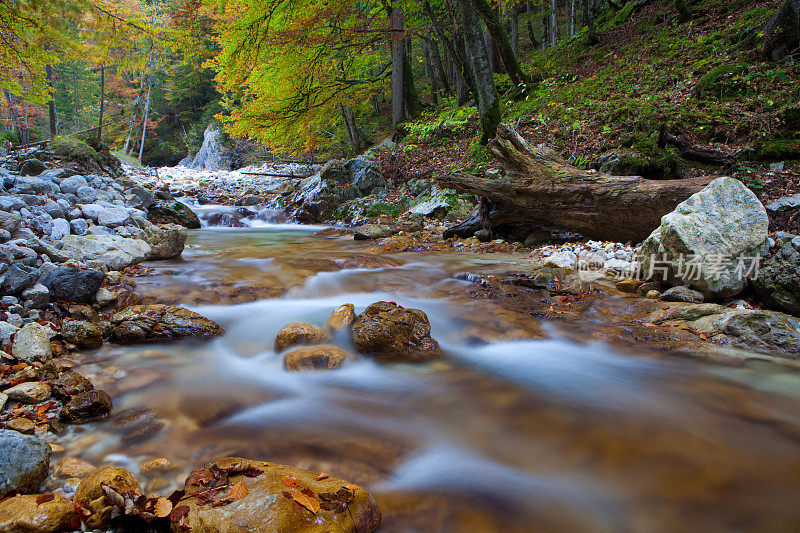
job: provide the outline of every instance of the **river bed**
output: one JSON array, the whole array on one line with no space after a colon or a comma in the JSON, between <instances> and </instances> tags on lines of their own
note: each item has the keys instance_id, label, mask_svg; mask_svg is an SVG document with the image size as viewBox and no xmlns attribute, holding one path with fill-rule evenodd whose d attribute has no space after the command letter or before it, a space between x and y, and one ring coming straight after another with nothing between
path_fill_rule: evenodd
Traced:
<instances>
[{"instance_id":1,"label":"river bed","mask_svg":"<svg viewBox=\"0 0 800 533\"><path fill-rule=\"evenodd\" d=\"M800 521L800 374L771 363L753 362L732 366L641 350L621 350L596 342L580 342L563 334L565 328L505 309L492 300L471 299L457 273L490 272L525 266L522 254L368 254L366 246L334 231L315 237L320 228L264 223L257 228L192 230L182 260L148 263L154 275L136 278L137 292L147 300L184 305L222 324L227 334L212 341L124 347L108 345L83 357L77 370L113 395L115 418L73 430L60 440L70 454L94 463L123 465L139 475L138 462L163 455L180 467L149 482L151 490L168 494L196 465L231 454L325 472L365 486L377 499L384 517L381 531L686 531L702 530L797 531ZM332 372L288 373L272 347L277 330L295 320L323 326L334 307L351 302L358 312L379 299L424 310L447 357L426 365L382 365L361 357ZM333 343L352 350L347 334L340 334Z\"/></svg>"}]
</instances>

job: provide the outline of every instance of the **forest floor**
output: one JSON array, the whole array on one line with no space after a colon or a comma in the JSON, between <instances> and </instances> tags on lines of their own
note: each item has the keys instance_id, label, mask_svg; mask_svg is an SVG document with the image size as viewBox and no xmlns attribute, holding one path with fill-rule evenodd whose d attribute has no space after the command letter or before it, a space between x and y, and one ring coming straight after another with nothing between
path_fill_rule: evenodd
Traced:
<instances>
[{"instance_id":1,"label":"forest floor","mask_svg":"<svg viewBox=\"0 0 800 533\"><path fill-rule=\"evenodd\" d=\"M656 1L635 12L633 4L599 19L601 44L589 47L584 33L563 40L558 46L523 54L527 70L544 78L521 99L502 99L503 122L513 124L530 143L550 145L576 167L601 169L612 174L644 175L649 178L674 178L701 175L727 175L742 180L765 203L800 191L800 65L767 61L760 55L759 34L774 9L774 2L706 0L697 4L692 22L680 23L675 12ZM483 173L492 168L492 162L477 141L478 128L474 108L458 108L451 98L408 125L409 133L397 151L382 153L384 174L396 183L418 178L433 181L442 173L459 172ZM731 163L723 165L700 164L683 159L674 147L659 148L657 138L662 124L672 134L696 146L716 150L732 157ZM800 231L800 217L795 213L773 218L771 230ZM498 88L508 88L507 76L497 74Z\"/></svg>"}]
</instances>

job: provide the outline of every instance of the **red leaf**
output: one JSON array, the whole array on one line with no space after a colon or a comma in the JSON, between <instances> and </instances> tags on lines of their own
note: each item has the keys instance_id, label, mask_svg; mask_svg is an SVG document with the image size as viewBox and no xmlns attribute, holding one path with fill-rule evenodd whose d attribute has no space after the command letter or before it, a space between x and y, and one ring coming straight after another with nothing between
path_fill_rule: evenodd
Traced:
<instances>
[{"instance_id":1,"label":"red leaf","mask_svg":"<svg viewBox=\"0 0 800 533\"><path fill-rule=\"evenodd\" d=\"M299 486L298 482L296 478L292 476L285 475L282 479L282 482L284 486L292 488L295 488Z\"/></svg>"}]
</instances>

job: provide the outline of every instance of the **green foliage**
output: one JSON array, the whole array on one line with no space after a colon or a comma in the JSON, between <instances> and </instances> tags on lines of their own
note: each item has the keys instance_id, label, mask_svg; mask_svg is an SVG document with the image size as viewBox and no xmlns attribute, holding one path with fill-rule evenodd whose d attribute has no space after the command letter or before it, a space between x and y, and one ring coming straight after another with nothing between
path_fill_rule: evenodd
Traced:
<instances>
[{"instance_id":1,"label":"green foliage","mask_svg":"<svg viewBox=\"0 0 800 533\"><path fill-rule=\"evenodd\" d=\"M800 160L800 139L782 139L767 142L755 150L755 155L757 160L766 161Z\"/></svg>"},{"instance_id":2,"label":"green foliage","mask_svg":"<svg viewBox=\"0 0 800 533\"><path fill-rule=\"evenodd\" d=\"M749 65L743 62L737 62L723 64L713 69L705 75L700 78L697 85L697 90L701 95L706 94L712 95L722 98L729 97L746 92L748 88L749 83L746 75L749 70Z\"/></svg>"},{"instance_id":3,"label":"green foliage","mask_svg":"<svg viewBox=\"0 0 800 533\"><path fill-rule=\"evenodd\" d=\"M425 111L418 120L405 124L409 131L408 142L428 142L434 139L460 135L469 129L469 120L477 115L477 108L470 106L458 107L454 98L448 98L444 102L442 107L437 111Z\"/></svg>"},{"instance_id":4,"label":"green foliage","mask_svg":"<svg viewBox=\"0 0 800 533\"><path fill-rule=\"evenodd\" d=\"M8 130L0 132L0 144L7 142L11 142L13 146L14 145L18 145L20 142L18 135L14 131Z\"/></svg>"},{"instance_id":5,"label":"green foliage","mask_svg":"<svg viewBox=\"0 0 800 533\"><path fill-rule=\"evenodd\" d=\"M369 206L362 210L362 215L371 218L376 218L384 215L386 216L397 217L403 209L403 207L399 205L394 205L382 202L378 202Z\"/></svg>"},{"instance_id":6,"label":"green foliage","mask_svg":"<svg viewBox=\"0 0 800 533\"><path fill-rule=\"evenodd\" d=\"M58 156L72 160L83 161L91 160L97 162L103 161L99 153L85 142L77 139L65 136L58 136L51 142L51 150Z\"/></svg>"}]
</instances>

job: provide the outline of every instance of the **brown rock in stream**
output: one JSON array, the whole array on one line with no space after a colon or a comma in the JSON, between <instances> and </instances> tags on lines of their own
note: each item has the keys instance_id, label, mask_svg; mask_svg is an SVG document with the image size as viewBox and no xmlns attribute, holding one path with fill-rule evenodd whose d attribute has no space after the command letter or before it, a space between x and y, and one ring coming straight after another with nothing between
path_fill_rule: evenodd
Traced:
<instances>
[{"instance_id":1,"label":"brown rock in stream","mask_svg":"<svg viewBox=\"0 0 800 533\"><path fill-rule=\"evenodd\" d=\"M77 488L74 498L76 502L81 501L86 503L88 508L92 513L85 522L88 526L94 528L105 528L110 522L112 506L108 502L103 493L101 486L105 484L123 494L129 493L141 494L141 488L136 478L128 471L121 467L109 466L95 471L84 479Z\"/></svg>"},{"instance_id":2,"label":"brown rock in stream","mask_svg":"<svg viewBox=\"0 0 800 533\"><path fill-rule=\"evenodd\" d=\"M223 328L213 321L197 313L181 307L157 304L152 305L139 305L131 306L111 317L111 340L124 344L165 341L186 337L208 338L215 337L224 333Z\"/></svg>"},{"instance_id":3,"label":"brown rock in stream","mask_svg":"<svg viewBox=\"0 0 800 533\"><path fill-rule=\"evenodd\" d=\"M103 341L101 328L91 322L79 320L64 321L61 328L60 334L64 339L80 348L96 348L102 345Z\"/></svg>"},{"instance_id":4,"label":"brown rock in stream","mask_svg":"<svg viewBox=\"0 0 800 533\"><path fill-rule=\"evenodd\" d=\"M430 336L430 325L427 315L419 309L406 309L393 302L377 302L370 305L354 322L352 330L352 339L360 353L387 361L421 362L430 360L441 355L441 351L437 341Z\"/></svg>"},{"instance_id":5,"label":"brown rock in stream","mask_svg":"<svg viewBox=\"0 0 800 533\"><path fill-rule=\"evenodd\" d=\"M66 422L75 423L82 423L92 421L104 417L110 413L112 408L112 401L108 394L101 390L90 390L74 397L62 407L60 414L60 419Z\"/></svg>"},{"instance_id":6,"label":"brown rock in stream","mask_svg":"<svg viewBox=\"0 0 800 533\"><path fill-rule=\"evenodd\" d=\"M56 493L48 495L18 495L0 502L0 531L6 532L35 533L52 533L70 530L70 525L74 512L73 502Z\"/></svg>"},{"instance_id":7,"label":"brown rock in stream","mask_svg":"<svg viewBox=\"0 0 800 533\"><path fill-rule=\"evenodd\" d=\"M334 309L328 320L328 327L333 330L338 330L343 329L351 325L356 319L355 309L353 304L344 304Z\"/></svg>"},{"instance_id":8,"label":"brown rock in stream","mask_svg":"<svg viewBox=\"0 0 800 533\"><path fill-rule=\"evenodd\" d=\"M307 344L318 344L330 340L328 333L316 326L307 323L293 322L286 326L277 333L274 345L275 352L281 352L292 346Z\"/></svg>"},{"instance_id":9,"label":"brown rock in stream","mask_svg":"<svg viewBox=\"0 0 800 533\"><path fill-rule=\"evenodd\" d=\"M324 346L315 346L298 348L289 352L284 355L284 366L287 370L296 371L331 370L341 367L344 363L348 356L346 352L334 346L322 345Z\"/></svg>"},{"instance_id":10,"label":"brown rock in stream","mask_svg":"<svg viewBox=\"0 0 800 533\"><path fill-rule=\"evenodd\" d=\"M368 533L377 529L381 521L381 514L375 501L364 488L333 477L323 477L316 473L286 466L237 458L223 458L194 471L187 480L185 490L189 493L197 491L196 481L221 471L230 471L226 485L231 487L241 482L248 492L234 503L216 506L202 505L195 496L180 503L190 507L185 520L193 533L214 533L226 531L267 531L321 533L330 531ZM219 500L228 495L230 491L225 489L214 499ZM250 469L247 477L240 472Z\"/></svg>"}]
</instances>

